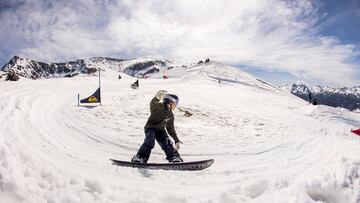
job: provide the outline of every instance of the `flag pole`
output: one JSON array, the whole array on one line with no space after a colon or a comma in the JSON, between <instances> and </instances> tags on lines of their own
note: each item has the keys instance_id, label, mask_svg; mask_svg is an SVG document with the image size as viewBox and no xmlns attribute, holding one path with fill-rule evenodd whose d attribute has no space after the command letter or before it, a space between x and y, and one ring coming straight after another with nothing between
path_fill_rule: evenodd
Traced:
<instances>
[{"instance_id":1,"label":"flag pole","mask_svg":"<svg viewBox=\"0 0 360 203\"><path fill-rule=\"evenodd\" d=\"M101 70L99 67L99 82L100 96L100 107L101 105L101 85L100 74Z\"/></svg>"}]
</instances>

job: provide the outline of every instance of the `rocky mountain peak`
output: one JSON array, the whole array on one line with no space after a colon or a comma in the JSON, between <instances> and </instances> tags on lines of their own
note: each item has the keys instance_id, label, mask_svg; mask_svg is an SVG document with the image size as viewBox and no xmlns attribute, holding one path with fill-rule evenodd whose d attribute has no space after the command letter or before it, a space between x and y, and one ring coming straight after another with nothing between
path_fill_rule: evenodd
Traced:
<instances>
[{"instance_id":1,"label":"rocky mountain peak","mask_svg":"<svg viewBox=\"0 0 360 203\"><path fill-rule=\"evenodd\" d=\"M335 88L321 85L309 86L305 83L301 82L295 82L295 83L288 85L283 86L282 88L299 97L307 101L309 100L309 93L311 93L312 99L316 99L318 103L334 107L342 107L347 109L352 110L360 109L360 86L354 87L341 87Z\"/></svg>"}]
</instances>

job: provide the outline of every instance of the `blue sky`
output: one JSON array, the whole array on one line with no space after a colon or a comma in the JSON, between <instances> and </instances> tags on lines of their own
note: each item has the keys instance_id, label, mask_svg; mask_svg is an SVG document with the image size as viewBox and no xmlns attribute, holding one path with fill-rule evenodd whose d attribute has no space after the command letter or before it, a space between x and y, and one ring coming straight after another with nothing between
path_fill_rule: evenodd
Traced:
<instances>
[{"instance_id":1,"label":"blue sky","mask_svg":"<svg viewBox=\"0 0 360 203\"><path fill-rule=\"evenodd\" d=\"M360 0L328 0L326 1L313 1L314 6L318 9L318 13L319 19L317 24L319 31L319 35L335 37L341 44L345 44L354 45L354 52L360 52ZM325 82L317 79L297 77L296 75L290 74L288 72L276 71L271 71L258 67L246 67L241 69L243 69L255 75L275 84L282 84L289 83L296 80L303 80L312 85L321 84L328 84ZM350 59L356 66L356 70L355 77L360 78L360 58L358 54ZM360 86L359 82L357 86ZM239 65L241 67L245 67L240 65Z\"/></svg>"},{"instance_id":2,"label":"blue sky","mask_svg":"<svg viewBox=\"0 0 360 203\"><path fill-rule=\"evenodd\" d=\"M61 1L49 0L0 0L0 64L5 64L14 54L46 62L59 62L96 56L110 56L120 58L130 58L147 56L184 61L196 61L208 58L237 66L272 83L279 84L300 80L313 84L322 84L332 86L351 86L360 85L360 0L242 0L136 0L79 0L75 1L65 0Z\"/></svg>"},{"instance_id":3,"label":"blue sky","mask_svg":"<svg viewBox=\"0 0 360 203\"><path fill-rule=\"evenodd\" d=\"M327 0L329 1L324 1L319 5L320 9L320 12L323 16L319 22L322 27L321 34L326 35L336 36L342 43L356 44L358 47L360 44L360 0Z\"/></svg>"}]
</instances>

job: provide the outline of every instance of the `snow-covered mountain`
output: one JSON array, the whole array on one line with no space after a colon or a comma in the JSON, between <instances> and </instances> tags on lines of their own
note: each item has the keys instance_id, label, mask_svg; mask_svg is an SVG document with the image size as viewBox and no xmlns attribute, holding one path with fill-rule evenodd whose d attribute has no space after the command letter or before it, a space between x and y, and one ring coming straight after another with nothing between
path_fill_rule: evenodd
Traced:
<instances>
[{"instance_id":1,"label":"snow-covered mountain","mask_svg":"<svg viewBox=\"0 0 360 203\"><path fill-rule=\"evenodd\" d=\"M341 88L335 88L324 86L317 85L310 87L306 83L302 82L297 82L290 85L281 86L282 88L303 99L307 101L309 100L309 93L311 93L312 99L316 99L319 104L327 105L334 107L342 107L347 109L352 110L360 109L360 86L349 88L345 87Z\"/></svg>"},{"instance_id":2,"label":"snow-covered mountain","mask_svg":"<svg viewBox=\"0 0 360 203\"><path fill-rule=\"evenodd\" d=\"M210 78L219 82L235 83L264 88L278 89L278 88L260 79L246 73L237 68L225 65L221 63L208 61L205 63L200 64L200 63L188 65L173 61L146 57L133 59L117 59L106 57L95 57L87 59L81 59L74 61L59 63L46 63L24 58L15 55L8 63L4 65L1 71L6 72L13 70L17 75L31 79L50 78L73 77L80 74L89 74L96 73L99 68L104 71L109 70L113 70L124 73L130 76L140 78L150 77L155 78L161 78L165 75L168 77L176 77L186 75L192 77L196 77L196 75L205 75Z\"/></svg>"},{"instance_id":3,"label":"snow-covered mountain","mask_svg":"<svg viewBox=\"0 0 360 203\"><path fill-rule=\"evenodd\" d=\"M135 59L111 63L99 58L96 68L103 69L101 81L102 106L77 106L77 94L88 96L97 89L98 81L96 77L50 78L42 80L32 80L24 79L14 83L0 80L0 191L0 202L115 202L260 202L289 202L310 203L321 202L358 203L360 199L360 138L350 133L351 128L360 127L360 113L323 106L314 106L255 77L236 68L215 62L189 65L179 65L175 62L155 63L140 68L136 65L150 59ZM130 160L144 140L144 127L149 115L149 103L159 89L179 95L180 100L179 107L174 111L176 132L183 143L179 152L185 161L192 161L213 158L215 163L207 170L192 172L149 170L142 170L113 166L109 158ZM156 143L149 162L165 162L165 155ZM149 74L149 78L139 79L140 86L137 90L130 88L130 84L138 79L129 75L141 75L152 68L160 69ZM133 73L126 69L135 66ZM163 79L163 74L167 75L169 79Z\"/></svg>"},{"instance_id":4,"label":"snow-covered mountain","mask_svg":"<svg viewBox=\"0 0 360 203\"><path fill-rule=\"evenodd\" d=\"M18 56L14 56L8 63L3 66L0 70L7 73L10 69L15 70L17 75L31 79L62 77L72 77L79 74L90 74L96 72L98 68L120 70L132 76L140 77L144 76L148 74L155 73L165 68L171 68L171 61L164 61L151 58L132 59L128 60L121 59L117 59L106 57L95 57L87 59L81 59L74 61L58 63L47 63L25 58L22 58Z\"/></svg>"},{"instance_id":5,"label":"snow-covered mountain","mask_svg":"<svg viewBox=\"0 0 360 203\"><path fill-rule=\"evenodd\" d=\"M81 60L73 61L66 63L46 63L33 60L25 58L22 58L18 56L14 56L8 63L3 66L1 70L5 72L12 70L15 70L16 74L20 76L32 79L46 78L55 77L63 77L72 76L76 75L80 73L91 73L97 71L91 71L86 64L85 60Z\"/></svg>"}]
</instances>

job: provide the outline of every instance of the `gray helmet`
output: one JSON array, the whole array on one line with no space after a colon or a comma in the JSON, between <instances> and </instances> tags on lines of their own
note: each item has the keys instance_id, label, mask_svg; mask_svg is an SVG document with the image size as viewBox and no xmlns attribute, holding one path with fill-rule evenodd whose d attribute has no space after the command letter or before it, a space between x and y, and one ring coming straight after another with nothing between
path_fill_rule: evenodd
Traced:
<instances>
[{"instance_id":1,"label":"gray helmet","mask_svg":"<svg viewBox=\"0 0 360 203\"><path fill-rule=\"evenodd\" d=\"M171 102L173 102L177 105L175 106L178 106L179 100L178 96L173 94L166 94L163 100L164 103L167 104Z\"/></svg>"}]
</instances>

